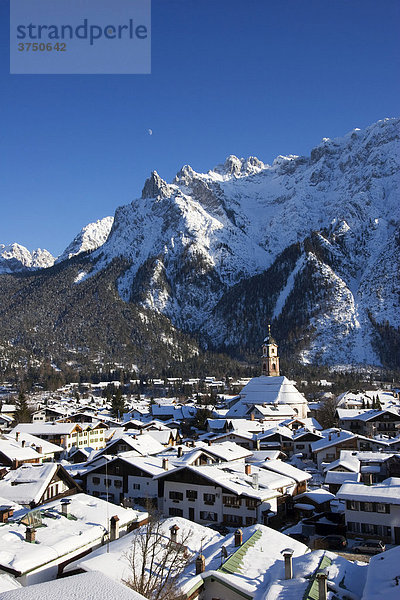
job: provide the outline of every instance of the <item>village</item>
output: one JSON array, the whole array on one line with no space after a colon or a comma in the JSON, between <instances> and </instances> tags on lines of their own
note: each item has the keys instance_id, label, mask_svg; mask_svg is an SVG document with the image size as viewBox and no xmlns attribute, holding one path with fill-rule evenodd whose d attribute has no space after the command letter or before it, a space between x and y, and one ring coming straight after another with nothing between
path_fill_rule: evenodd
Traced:
<instances>
[{"instance_id":1,"label":"village","mask_svg":"<svg viewBox=\"0 0 400 600\"><path fill-rule=\"evenodd\" d=\"M233 382L237 394L227 394L227 382L211 377L178 382L190 391L185 398L168 395L179 379L153 380L151 393L126 394L120 381L65 386L53 392L35 389L22 398L6 381L1 387L0 434L0 598L19 599L62 593L65 599L90 588L93 597L227 600L334 599L370 600L400 598L400 389L394 384L341 393L336 399L329 392L329 381L320 381L321 397L310 402L280 371L279 348L269 329L262 344L260 376ZM332 426L325 427L327 406L333 407Z\"/></svg>"}]
</instances>

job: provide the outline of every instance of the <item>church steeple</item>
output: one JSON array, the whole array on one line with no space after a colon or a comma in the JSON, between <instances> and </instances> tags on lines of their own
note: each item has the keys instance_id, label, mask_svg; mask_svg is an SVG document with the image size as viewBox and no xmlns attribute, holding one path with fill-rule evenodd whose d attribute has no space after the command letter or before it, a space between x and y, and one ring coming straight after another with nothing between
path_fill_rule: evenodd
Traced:
<instances>
[{"instance_id":1,"label":"church steeple","mask_svg":"<svg viewBox=\"0 0 400 600\"><path fill-rule=\"evenodd\" d=\"M271 328L268 323L268 331L267 335L264 340L262 347L262 375L271 376L280 376L279 365L278 346L271 334Z\"/></svg>"}]
</instances>

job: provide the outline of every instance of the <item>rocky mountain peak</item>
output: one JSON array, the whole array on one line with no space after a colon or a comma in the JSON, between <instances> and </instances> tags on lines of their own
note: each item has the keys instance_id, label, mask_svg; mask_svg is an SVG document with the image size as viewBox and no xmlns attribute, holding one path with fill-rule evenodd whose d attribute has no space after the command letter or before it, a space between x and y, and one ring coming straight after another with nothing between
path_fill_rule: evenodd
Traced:
<instances>
[{"instance_id":1,"label":"rocky mountain peak","mask_svg":"<svg viewBox=\"0 0 400 600\"><path fill-rule=\"evenodd\" d=\"M162 179L156 171L152 171L151 175L145 182L141 196L142 199L157 198L166 198L171 196L171 192L170 187L165 180Z\"/></svg>"}]
</instances>

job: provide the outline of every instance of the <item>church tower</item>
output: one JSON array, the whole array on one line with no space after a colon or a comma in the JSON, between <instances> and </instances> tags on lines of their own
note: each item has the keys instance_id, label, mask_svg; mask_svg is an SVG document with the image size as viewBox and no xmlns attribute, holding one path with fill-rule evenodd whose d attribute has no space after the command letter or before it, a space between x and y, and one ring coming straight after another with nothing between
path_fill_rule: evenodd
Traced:
<instances>
[{"instance_id":1,"label":"church tower","mask_svg":"<svg viewBox=\"0 0 400 600\"><path fill-rule=\"evenodd\" d=\"M262 348L262 375L269 376L280 376L279 365L278 346L276 342L271 335L271 329L269 324L268 326L268 333L263 343Z\"/></svg>"}]
</instances>

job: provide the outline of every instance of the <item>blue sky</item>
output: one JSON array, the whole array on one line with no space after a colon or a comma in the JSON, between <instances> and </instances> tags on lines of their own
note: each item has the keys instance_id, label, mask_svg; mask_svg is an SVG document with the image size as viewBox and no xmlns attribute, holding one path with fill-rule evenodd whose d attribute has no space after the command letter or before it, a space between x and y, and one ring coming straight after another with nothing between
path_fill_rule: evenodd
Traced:
<instances>
[{"instance_id":1,"label":"blue sky","mask_svg":"<svg viewBox=\"0 0 400 600\"><path fill-rule=\"evenodd\" d=\"M1 202L0 243L20 242L31 250L42 246L57 256L85 224L114 213L115 208L139 196L145 179L153 169L169 181L183 164L191 164L195 170L204 171L223 161L227 155L256 156L269 163L279 154L307 154L324 137L341 136L355 127L364 127L382 118L399 114L400 80L399 2L395 0L158 0L152 2L152 75L41 75L9 75L8 2L0 0L0 129L1 141L0 186Z\"/></svg>"}]
</instances>

